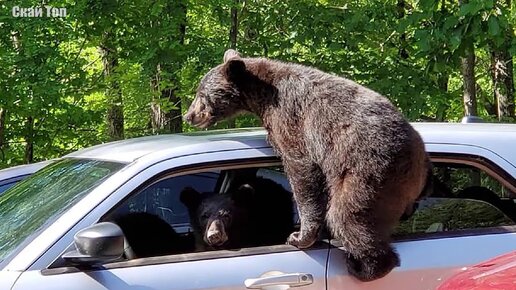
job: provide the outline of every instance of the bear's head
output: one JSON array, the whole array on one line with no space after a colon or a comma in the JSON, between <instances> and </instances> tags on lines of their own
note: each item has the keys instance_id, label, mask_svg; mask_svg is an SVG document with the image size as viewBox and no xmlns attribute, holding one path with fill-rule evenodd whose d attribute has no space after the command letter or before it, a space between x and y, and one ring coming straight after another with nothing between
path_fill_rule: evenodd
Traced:
<instances>
[{"instance_id":1,"label":"bear's head","mask_svg":"<svg viewBox=\"0 0 516 290\"><path fill-rule=\"evenodd\" d=\"M204 128L211 126L217 122L233 116L247 109L246 108L239 84L250 75L243 60L237 51L229 49L224 53L224 63L213 68L204 76L199 85L195 98L184 117L184 120L197 127Z\"/></svg>"},{"instance_id":2,"label":"bear's head","mask_svg":"<svg viewBox=\"0 0 516 290\"><path fill-rule=\"evenodd\" d=\"M181 202L187 206L191 219L191 223L195 230L201 232L204 243L213 248L218 249L225 249L245 246L242 243L248 239L248 234L252 229L251 224L251 212L254 189L247 184L241 186L236 190L226 194L204 193L203 195L191 188L186 188L181 192L180 197Z\"/></svg>"}]
</instances>

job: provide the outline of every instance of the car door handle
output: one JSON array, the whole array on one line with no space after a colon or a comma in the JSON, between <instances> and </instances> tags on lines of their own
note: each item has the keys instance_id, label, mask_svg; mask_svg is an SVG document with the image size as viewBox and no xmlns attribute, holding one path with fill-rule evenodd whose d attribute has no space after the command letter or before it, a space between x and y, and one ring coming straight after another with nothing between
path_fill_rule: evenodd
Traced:
<instances>
[{"instance_id":1,"label":"car door handle","mask_svg":"<svg viewBox=\"0 0 516 290\"><path fill-rule=\"evenodd\" d=\"M311 274L303 273L291 273L287 274L282 274L271 276L259 278L249 279L245 279L244 283L247 289L259 289L263 287L279 285L286 285L290 287L298 287L308 285L313 283L313 277Z\"/></svg>"}]
</instances>

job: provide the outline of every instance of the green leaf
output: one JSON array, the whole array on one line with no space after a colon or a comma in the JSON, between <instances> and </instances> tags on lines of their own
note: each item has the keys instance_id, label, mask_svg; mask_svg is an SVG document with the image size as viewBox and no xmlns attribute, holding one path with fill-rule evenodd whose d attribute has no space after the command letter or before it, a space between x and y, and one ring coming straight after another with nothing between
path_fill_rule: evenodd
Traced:
<instances>
[{"instance_id":1,"label":"green leaf","mask_svg":"<svg viewBox=\"0 0 516 290\"><path fill-rule=\"evenodd\" d=\"M451 46L452 51L456 50L460 45L461 43L461 35L456 33L455 33L450 37L449 42Z\"/></svg>"},{"instance_id":2,"label":"green leaf","mask_svg":"<svg viewBox=\"0 0 516 290\"><path fill-rule=\"evenodd\" d=\"M453 15L448 17L447 17L443 25L444 30L446 30L454 28L459 22L459 17Z\"/></svg>"},{"instance_id":3,"label":"green leaf","mask_svg":"<svg viewBox=\"0 0 516 290\"><path fill-rule=\"evenodd\" d=\"M491 15L488 20L488 31L489 35L493 36L497 36L500 32L500 28L499 26L498 19L495 17Z\"/></svg>"},{"instance_id":4,"label":"green leaf","mask_svg":"<svg viewBox=\"0 0 516 290\"><path fill-rule=\"evenodd\" d=\"M439 1L433 0L420 0L419 3L419 4L423 11L424 10L432 9L438 2Z\"/></svg>"},{"instance_id":5,"label":"green leaf","mask_svg":"<svg viewBox=\"0 0 516 290\"><path fill-rule=\"evenodd\" d=\"M460 6L459 15L460 16L476 15L484 6L482 2L469 2Z\"/></svg>"}]
</instances>

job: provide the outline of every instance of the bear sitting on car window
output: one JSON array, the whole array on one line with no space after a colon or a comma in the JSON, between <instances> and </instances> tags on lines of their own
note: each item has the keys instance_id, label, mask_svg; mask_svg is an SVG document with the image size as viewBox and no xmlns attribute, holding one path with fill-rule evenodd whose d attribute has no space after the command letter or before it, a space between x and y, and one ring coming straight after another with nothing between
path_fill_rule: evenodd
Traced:
<instances>
[{"instance_id":1,"label":"bear sitting on car window","mask_svg":"<svg viewBox=\"0 0 516 290\"><path fill-rule=\"evenodd\" d=\"M227 249L279 244L284 244L294 227L293 216L293 204L291 194L280 185L271 180L257 177L250 181L240 185L231 187L226 194L208 193L200 193L191 188L186 188L181 192L180 199L188 208L191 224L194 229L197 250L218 249ZM265 208L267 213L263 214Z\"/></svg>"},{"instance_id":2,"label":"bear sitting on car window","mask_svg":"<svg viewBox=\"0 0 516 290\"><path fill-rule=\"evenodd\" d=\"M182 236L174 231L171 225L156 215L144 212L132 212L118 217L113 220L122 230L128 243L131 247L134 253L134 258L138 258L177 254L193 251L195 242L192 237L186 236Z\"/></svg>"}]
</instances>

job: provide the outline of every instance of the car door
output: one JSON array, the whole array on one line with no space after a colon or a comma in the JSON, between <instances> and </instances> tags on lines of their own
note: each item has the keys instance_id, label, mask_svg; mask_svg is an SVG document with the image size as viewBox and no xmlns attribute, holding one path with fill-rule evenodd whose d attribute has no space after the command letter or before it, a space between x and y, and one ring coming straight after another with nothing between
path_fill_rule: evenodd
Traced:
<instances>
[{"instance_id":1,"label":"car door","mask_svg":"<svg viewBox=\"0 0 516 290\"><path fill-rule=\"evenodd\" d=\"M197 252L144 258L105 264L96 268L77 268L64 265L52 266L42 271L29 271L23 274L17 282L14 289L41 289L43 284L52 289L117 289L244 289L266 289L271 286L281 287L276 289L286 289L290 286L302 289L326 289L326 267L328 258L329 242L320 241L308 249L302 250L283 244L228 250ZM185 186L191 186L200 191L209 191L214 186L221 188L223 183L213 177L221 171L211 169L206 172L196 172L161 179L156 183L136 191L133 195L110 210L109 213L120 213L136 207L161 216L165 220L173 225L178 233L187 232L188 228L185 212L177 202L179 189Z\"/></svg>"},{"instance_id":2,"label":"car door","mask_svg":"<svg viewBox=\"0 0 516 290\"><path fill-rule=\"evenodd\" d=\"M328 275L328 289L340 289L344 286L348 289L434 289L445 279L461 271L462 268L510 251L516 250L516 226L458 231L442 232L439 223L432 223L428 226L427 231L406 240L401 239L392 244L399 256L402 264L385 277L369 283L362 283L358 282L348 274L344 263L345 259L345 253L338 241L332 241L332 247L330 253ZM448 200L454 203L451 207L463 202L466 207L481 206L486 208L490 206L481 201L465 201ZM436 200L429 199L432 203ZM433 209L432 214L437 212ZM439 202L433 205L438 206Z\"/></svg>"},{"instance_id":3,"label":"car door","mask_svg":"<svg viewBox=\"0 0 516 290\"><path fill-rule=\"evenodd\" d=\"M328 251L327 244L302 251L285 246L279 246L275 248L246 250L222 252L206 254L197 253L190 256L149 258L138 259L126 262L107 264L98 269L56 268L51 270L37 271L31 271L24 273L16 283L14 289L73 289L77 290L86 289L90 290L103 289L246 289L246 283L256 289L266 289L265 285L304 285L298 289L325 289L325 274Z\"/></svg>"},{"instance_id":4,"label":"car door","mask_svg":"<svg viewBox=\"0 0 516 290\"><path fill-rule=\"evenodd\" d=\"M344 263L345 253L337 241L333 241L330 253L328 275L328 289L387 289L435 289L447 278L461 271L464 267L472 265L507 252L516 250L516 229L514 217L516 211L515 196L513 191L505 187L492 175L474 166L474 160L469 159L462 163L458 158L440 163L435 163L435 173L439 180L436 192L437 197L431 197L421 201L416 212L409 220L401 222L395 233L394 247L400 258L402 264L385 277L369 283L359 283L349 275Z\"/></svg>"}]
</instances>

